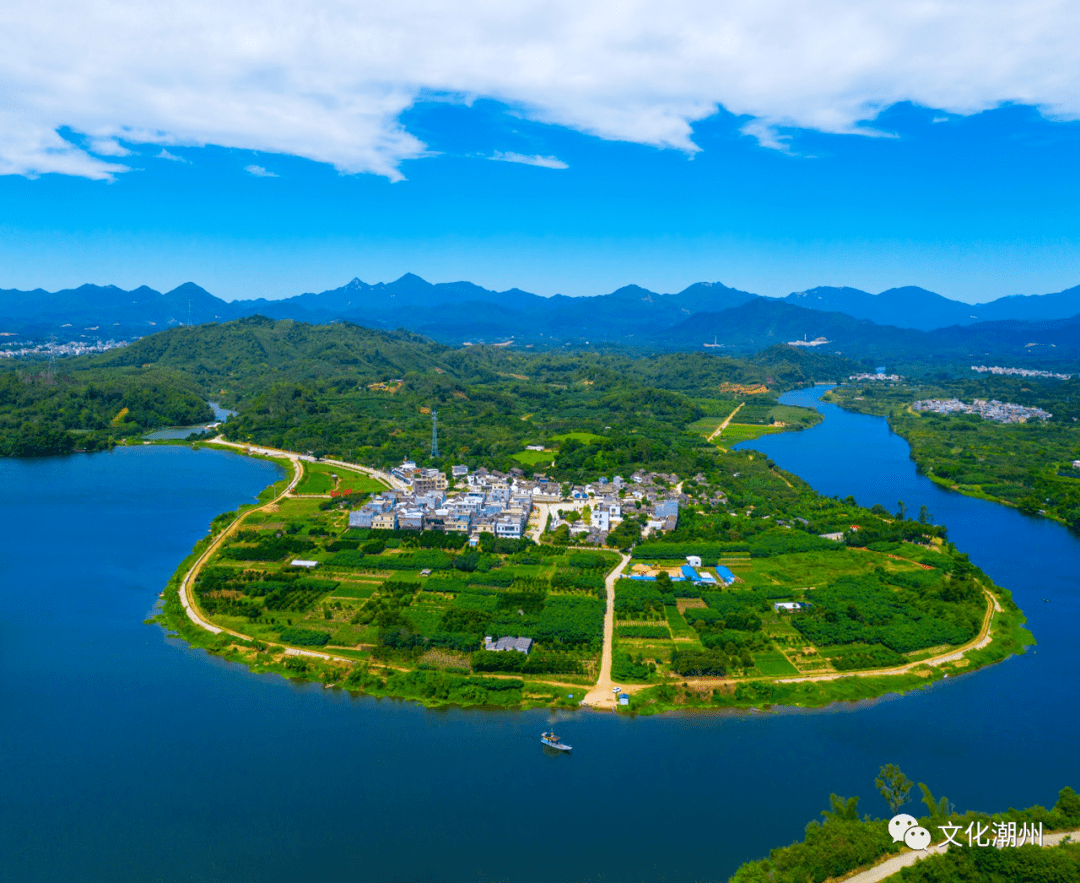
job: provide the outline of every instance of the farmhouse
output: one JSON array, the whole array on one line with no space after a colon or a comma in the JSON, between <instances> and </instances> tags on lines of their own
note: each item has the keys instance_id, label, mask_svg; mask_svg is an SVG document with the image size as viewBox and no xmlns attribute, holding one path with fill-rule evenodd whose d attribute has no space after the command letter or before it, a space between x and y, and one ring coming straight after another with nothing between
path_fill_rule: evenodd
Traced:
<instances>
[{"instance_id":1,"label":"farmhouse","mask_svg":"<svg viewBox=\"0 0 1080 883\"><path fill-rule=\"evenodd\" d=\"M484 641L485 650L493 652L514 651L520 652L528 655L531 649L533 643L533 639L525 637L519 637L505 636L493 641L491 636L485 636Z\"/></svg>"}]
</instances>

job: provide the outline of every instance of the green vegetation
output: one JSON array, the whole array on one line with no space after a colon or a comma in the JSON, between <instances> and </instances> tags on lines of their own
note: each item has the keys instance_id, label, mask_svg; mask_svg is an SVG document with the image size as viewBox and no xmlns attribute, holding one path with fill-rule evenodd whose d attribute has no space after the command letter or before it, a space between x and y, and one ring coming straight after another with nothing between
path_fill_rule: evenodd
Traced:
<instances>
[{"instance_id":1,"label":"green vegetation","mask_svg":"<svg viewBox=\"0 0 1080 883\"><path fill-rule=\"evenodd\" d=\"M514 466L539 467L561 480L589 480L598 475L649 468L691 475L710 466L714 453L703 437L686 427L731 401L722 384L768 384L773 392L795 384L834 378L854 367L846 361L778 346L743 360L698 353L638 356L577 352L520 352L498 347L449 348L410 333L373 331L344 323L318 326L254 317L227 323L168 329L106 354L66 360L62 379L18 365L0 367L0 454L54 453L94 445L163 425L188 423L211 418L204 401L211 397L240 412L223 427L229 440L257 443L386 468L406 457L426 463L430 439L430 408L438 408L443 461L507 470ZM555 467L548 456L518 460L526 444L539 443L555 450ZM326 481L312 478L304 490L322 494ZM761 398L763 406L777 407L774 392ZM111 424L124 407L129 408L119 427ZM109 406L97 404L103 394Z\"/></svg>"},{"instance_id":2,"label":"green vegetation","mask_svg":"<svg viewBox=\"0 0 1080 883\"><path fill-rule=\"evenodd\" d=\"M1001 850L991 847L951 850L943 855L935 855L901 871L890 879L907 883L955 883L959 881L992 881L996 883L1031 883L1038 880L1047 883L1072 883L1080 878L1080 843L1067 843L1051 849L1030 845Z\"/></svg>"},{"instance_id":3,"label":"green vegetation","mask_svg":"<svg viewBox=\"0 0 1080 883\"><path fill-rule=\"evenodd\" d=\"M465 536L435 532L347 530L348 498L343 496L321 502L295 497L280 501L273 512L254 513L247 525L232 535L200 573L193 588L200 609L219 623L265 644L323 648L363 663L365 675L345 682L358 688L427 701L501 705L538 701L530 691L494 689L489 682L457 675L475 673L512 673L539 680L534 686L553 703L558 695L541 684L543 676L595 677L602 640L604 574L619 560L613 553L541 550L529 541L500 540L485 534L478 548L468 548ZM530 653L484 651L483 636L530 636L535 642ZM298 554L321 562L317 575L292 569L289 562ZM290 674L308 677L307 671L291 666ZM428 578L418 576L425 568L433 572Z\"/></svg>"},{"instance_id":4,"label":"green vegetation","mask_svg":"<svg viewBox=\"0 0 1080 883\"><path fill-rule=\"evenodd\" d=\"M958 881L999 881L1003 883L1026 883L1037 880L1055 883L1075 880L1080 872L1080 845L1070 844L1055 847L1023 846L969 846L964 832L969 825L981 828L986 843L992 841L998 824L1014 825L1014 832L1023 826L1038 825L1043 832L1070 831L1080 827L1080 799L1070 786L1062 789L1052 810L1039 806L989 815L974 812L958 813L945 797L936 801L927 786L920 783L928 813L917 820L919 825L929 830L935 844L943 843L942 824L960 833L958 846L952 846L945 854L928 856L890 876L888 880L952 883ZM772 850L768 858L743 864L730 879L731 883L817 883L846 876L861 868L866 868L905 849L903 842L894 842L885 819L858 816L859 797L845 799L834 794L829 796L830 807L821 813L825 821L811 821L806 827L803 841ZM883 766L879 780L891 776L910 784L895 765ZM893 813L906 803L906 799L889 805Z\"/></svg>"},{"instance_id":5,"label":"green vegetation","mask_svg":"<svg viewBox=\"0 0 1080 883\"><path fill-rule=\"evenodd\" d=\"M944 528L896 517L879 507L867 511L853 501L820 497L794 476L781 473L769 459L751 451L721 453L709 482L685 481L683 490L692 500L682 508L677 529L637 544L632 553L637 574L654 574L655 580L623 579L616 582L615 615L619 646L657 668L648 681L658 686L634 697L636 710L646 713L677 707L717 707L780 704L819 705L922 686L955 669L917 664L971 642L980 634L992 592L1005 609L995 616L994 640L986 649L993 657L969 650L956 670L987 663L1019 650L1032 641L1006 591L997 587L946 541ZM711 586L682 581L680 568L690 554L701 557L705 571L722 564L735 576L733 584ZM770 679L814 676L909 666L909 675L778 684ZM805 606L792 612L774 609L778 602L798 602ZM674 678L687 681L681 687L670 684ZM840 542L819 535L836 534Z\"/></svg>"},{"instance_id":6,"label":"green vegetation","mask_svg":"<svg viewBox=\"0 0 1080 883\"><path fill-rule=\"evenodd\" d=\"M136 438L151 430L169 425L188 425L213 420L213 413L194 381L180 372L163 367L118 369L97 367L74 371L18 364L0 369L0 456L38 456L107 449L123 438Z\"/></svg>"},{"instance_id":7,"label":"green vegetation","mask_svg":"<svg viewBox=\"0 0 1080 883\"><path fill-rule=\"evenodd\" d=\"M352 494L355 501L359 495L378 492L386 488L383 483L361 473L336 465L319 462L303 461L304 476L296 489L296 493L303 495Z\"/></svg>"},{"instance_id":8,"label":"green vegetation","mask_svg":"<svg viewBox=\"0 0 1080 883\"><path fill-rule=\"evenodd\" d=\"M714 441L727 446L732 446L741 442L756 439L764 435L785 431L786 427L771 425L748 425L736 423L730 423Z\"/></svg>"},{"instance_id":9,"label":"green vegetation","mask_svg":"<svg viewBox=\"0 0 1080 883\"><path fill-rule=\"evenodd\" d=\"M654 581L623 579L616 583L613 677L649 686L634 696L631 712L648 714L679 707L707 708L823 704L915 689L948 674L995 661L1031 642L1012 600L945 542L943 528L860 508L853 500L826 499L758 453L714 451L709 471L681 482L684 496L678 527L633 547L634 565L660 575ZM269 646L321 647L364 668L351 682L358 690L447 703L463 695L481 696L474 681L457 690L457 677L522 678L525 689L483 696L492 704L563 702L557 681L594 682L601 652L606 575L618 560L614 552L481 536L478 548L469 547L463 533L348 530L347 513L355 498L338 491L325 500L295 496L250 516L203 569L193 589L200 608L218 623ZM987 592L995 593L1004 610L996 616L993 643L955 662L935 667L919 664L929 656L944 654L977 636L989 603ZM703 557L705 568L730 567L737 577L732 585L681 582L679 566L691 554ZM535 642L530 653L485 651L483 637L530 637ZM909 674L816 681L812 676L908 665ZM289 656L290 675L321 677L323 661ZM315 574L289 566L295 556L320 562ZM798 601L807 606L793 614L773 608L778 601ZM315 475L327 474L327 464L307 464ZM447 680L417 674L431 671L445 673ZM837 533L843 541L822 538L818 533Z\"/></svg>"},{"instance_id":10,"label":"green vegetation","mask_svg":"<svg viewBox=\"0 0 1080 883\"><path fill-rule=\"evenodd\" d=\"M1071 464L1080 457L1080 436L1076 424L1080 417L1080 380L1063 381L1034 378L972 376L965 378L942 378L920 383L846 385L833 390L827 398L849 409L887 417L891 428L907 440L919 469L939 484L965 494L1015 506L1027 514L1050 516L1080 531L1080 475ZM974 415L915 412L909 406L920 399L994 399L1046 410L1054 416L1050 420L1019 424L1002 424Z\"/></svg>"},{"instance_id":11,"label":"green vegetation","mask_svg":"<svg viewBox=\"0 0 1080 883\"><path fill-rule=\"evenodd\" d=\"M599 442L603 440L603 436L588 432L579 431L556 434L551 436L551 441L564 442L571 440L587 445L595 442Z\"/></svg>"},{"instance_id":12,"label":"green vegetation","mask_svg":"<svg viewBox=\"0 0 1080 883\"><path fill-rule=\"evenodd\" d=\"M552 463L555 456L554 452L550 451L533 451L525 450L512 455L513 459L524 465L529 466L546 465Z\"/></svg>"},{"instance_id":13,"label":"green vegetation","mask_svg":"<svg viewBox=\"0 0 1080 883\"><path fill-rule=\"evenodd\" d=\"M451 462L504 470L541 468L562 485L639 471L675 473L682 497L677 529L641 540L649 507L623 491L624 520L607 538L610 547L633 551L634 562L657 571L676 568L687 555L701 555L706 568L730 567L737 580L731 586L696 586L661 575L655 582L620 580L615 596L614 674L649 686L634 697L633 711L647 713L685 706L809 705L917 688L947 673L995 661L1031 642L1015 604L947 543L944 528L821 496L763 455L709 444L704 436L742 402L736 434L805 427L821 419L814 410L779 405L775 393L797 384L834 378L854 368L842 359L779 346L742 360L702 353L641 356L591 352L518 352L493 346L452 349L404 332L383 333L344 324L321 326L259 318L160 332L121 350L65 362L65 374L5 365L0 376L0 452L16 455L90 449L157 426L209 419L205 400L212 396L241 412L224 426L228 438L385 468L407 457L429 465L430 409L438 409L443 469ZM606 575L618 559L612 551L581 551L565 526L541 545L483 537L475 549L457 534L347 530L347 510L381 484L327 462L306 462L296 496L250 516L201 571L192 591L204 615L249 639L195 636L167 602L165 620L194 643L267 670L436 703L547 704L565 701L561 682L595 682L601 649ZM991 644L954 664L932 667L920 663L978 635L990 592L1002 603ZM905 675L780 683L775 679L910 665ZM490 653L482 641L487 635L531 637L532 653ZM281 654L281 645L323 648L333 659ZM319 562L313 573L290 566L297 556ZM803 602L798 613L777 612L778 601Z\"/></svg>"}]
</instances>

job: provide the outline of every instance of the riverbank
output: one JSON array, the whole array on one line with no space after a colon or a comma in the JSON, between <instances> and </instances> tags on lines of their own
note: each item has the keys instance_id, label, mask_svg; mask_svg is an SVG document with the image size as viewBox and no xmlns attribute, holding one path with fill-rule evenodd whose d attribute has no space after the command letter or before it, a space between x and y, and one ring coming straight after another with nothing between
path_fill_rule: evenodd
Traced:
<instances>
[{"instance_id":1,"label":"riverbank","mask_svg":"<svg viewBox=\"0 0 1080 883\"><path fill-rule=\"evenodd\" d=\"M377 658L371 645L314 649L246 632L235 623L216 622L200 608L193 589L201 571L254 513L278 512L285 501L301 499L294 493L304 475L304 456L297 453L217 441L208 444L284 464L293 474L265 490L257 504L215 518L212 532L183 563L171 581L157 620L190 643L261 673L274 673L374 695L414 700L433 707L459 705L574 708L580 705L627 714L653 714L690 709L763 709L775 706L820 707L836 702L853 702L923 688L945 677L971 671L1021 652L1034 641L1023 627L1024 618L1005 589L984 586L986 608L980 633L967 643L897 667L846 671L800 677L671 677L621 685L630 702L617 704L612 673L615 586L619 575L631 560L625 555L605 577L606 605L598 677L591 687L582 678L470 671L469 663L425 665L394 658ZM366 467L334 460L335 467L367 475L390 485L395 478Z\"/></svg>"},{"instance_id":2,"label":"riverbank","mask_svg":"<svg viewBox=\"0 0 1080 883\"><path fill-rule=\"evenodd\" d=\"M0 726L0 866L8 877L29 883L131 879L283 882L313 875L386 879L439 876L470 883L494 868L514 868L521 883L550 878L547 865L520 861L535 848L535 835L497 799L509 780L535 804L561 807L560 861L581 877L647 883L666 875L688 880L726 880L740 863L802 838L806 823L828 807L828 793L863 796L860 812L887 813L871 782L880 765L892 762L966 809L1052 804L1062 783L1074 782L1080 672L1074 665L1080 541L1058 526L955 494L944 495L915 474L901 439L888 435L882 421L830 409L824 426L790 439L824 466L801 462L798 472L818 484L828 464L842 463L822 492L873 502L925 503L949 525L951 538L998 584L1009 587L1039 639L1038 649L967 677L950 677L925 690L813 711L692 711L642 717L557 710L427 709L417 702L389 701L276 674L263 678L144 624L161 590L218 513L238 507L281 476L269 463L209 448L134 446L92 455L0 462L0 510L11 549L0 578L5 724ZM650 836L630 849L596 850L597 842L622 843L641 821L642 806L665 806L677 790L681 811L654 815ZM575 749L569 757L543 752L538 734L553 729ZM432 818L421 844L401 819ZM58 513L80 527L56 541ZM294 813L281 808L314 800L319 813ZM670 843L701 843L701 848L671 850ZM877 440L898 449L893 461Z\"/></svg>"},{"instance_id":3,"label":"riverbank","mask_svg":"<svg viewBox=\"0 0 1080 883\"><path fill-rule=\"evenodd\" d=\"M860 391L850 386L833 387L822 399L854 413L883 417L890 429L905 441L920 473L943 489L1016 509L1025 515L1044 518L1077 530L1080 525L1080 474L1073 474L1070 467L1080 450L1076 447L1074 427L1055 422L1000 423L975 417L941 415L911 408L915 398L948 394L936 386L927 389L902 385L862 391L875 393L871 396L856 394Z\"/></svg>"}]
</instances>

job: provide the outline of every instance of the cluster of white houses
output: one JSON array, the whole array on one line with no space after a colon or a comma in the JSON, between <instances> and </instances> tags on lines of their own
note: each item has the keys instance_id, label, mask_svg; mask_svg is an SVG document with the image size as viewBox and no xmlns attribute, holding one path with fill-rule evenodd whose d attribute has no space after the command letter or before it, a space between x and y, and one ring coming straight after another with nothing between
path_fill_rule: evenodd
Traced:
<instances>
[{"instance_id":1,"label":"cluster of white houses","mask_svg":"<svg viewBox=\"0 0 1080 883\"><path fill-rule=\"evenodd\" d=\"M391 472L408 487L406 491L388 490L371 499L361 508L350 513L349 527L395 530L433 530L473 534L490 533L499 537L517 539L523 536L536 498L548 499L549 487L538 482L522 482L515 478L489 474L482 470L474 475L468 475L466 467L454 467L453 476L466 479L466 490L449 494L449 483L445 474L436 469L417 468L415 463L407 461ZM552 485L549 490L558 498L558 485Z\"/></svg>"},{"instance_id":2,"label":"cluster of white houses","mask_svg":"<svg viewBox=\"0 0 1080 883\"><path fill-rule=\"evenodd\" d=\"M455 485L452 490L447 476L441 470L418 467L410 460L391 471L404 488L384 491L350 514L349 527L389 530L434 530L465 533L475 536L487 532L499 537L517 539L525 535L528 520L536 503L564 504L552 507L549 530L566 523L573 534L586 534L588 540L600 542L624 517L624 505L648 515L648 530L673 530L677 523L681 495L668 487L667 480L677 477L636 472L628 482L619 476L565 489L541 475L527 480L519 470L503 473L480 468L471 474L466 466L454 466L451 472ZM587 523L571 515L587 506L591 512Z\"/></svg>"}]
</instances>

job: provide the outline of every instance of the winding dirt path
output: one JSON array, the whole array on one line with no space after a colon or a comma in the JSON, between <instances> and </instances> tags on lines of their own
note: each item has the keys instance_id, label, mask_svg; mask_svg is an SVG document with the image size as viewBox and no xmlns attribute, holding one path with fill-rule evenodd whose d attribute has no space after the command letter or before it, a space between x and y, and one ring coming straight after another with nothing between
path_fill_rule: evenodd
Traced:
<instances>
[{"instance_id":1,"label":"winding dirt path","mask_svg":"<svg viewBox=\"0 0 1080 883\"><path fill-rule=\"evenodd\" d=\"M902 868L910 866L925 858L946 852L949 846L935 845L925 850L909 851L891 858L870 868L857 872L851 876L839 878L845 883L881 883L899 872ZM1067 838L1076 838L1080 831L1075 830L1044 835L1042 844L1044 848L1055 847Z\"/></svg>"},{"instance_id":2,"label":"winding dirt path","mask_svg":"<svg viewBox=\"0 0 1080 883\"><path fill-rule=\"evenodd\" d=\"M208 443L290 461L294 471L293 477L281 493L272 500L241 514L213 540L183 577L177 594L189 621L212 634L227 634L245 641L256 640L249 635L213 624L198 608L192 589L202 568L251 513L265 510L290 496L303 477L303 461L315 461L314 457L287 451L214 439ZM775 679L778 683L791 683L835 680L847 677L869 677L904 674L922 665L935 666L960 660L966 653L985 647L992 641L991 626L994 613L1003 610L996 597L984 588L987 608L979 634L965 645L937 656L887 669L841 672ZM599 709L615 709L617 704L611 672L615 621L614 616L615 584L632 557L623 553L619 562L609 573L605 582L607 597L604 624L604 638L600 670L597 682L587 693L581 704ZM287 655L310 657L353 664L356 659L264 641L269 646L283 646ZM403 484L394 477L375 469L335 460L321 461L366 474L393 487L399 487ZM703 677L699 678L687 677L687 681L694 687L712 687L744 682L740 679ZM651 683L623 686L624 692L633 693L656 685ZM717 432L725 426L743 405L739 405ZM770 677L752 680L775 680ZM548 519L542 517L541 526Z\"/></svg>"},{"instance_id":3,"label":"winding dirt path","mask_svg":"<svg viewBox=\"0 0 1080 883\"><path fill-rule=\"evenodd\" d=\"M216 537L183 577L179 589L179 598L187 616L196 625L214 634L224 633L249 640L250 638L240 633L214 625L199 611L193 595L193 586L203 566L228 538L233 535L250 513L265 510L275 505L290 494L300 481L303 475L303 468L298 455L264 448L258 449L215 440L214 444L224 444L233 447L241 447L266 455L287 458L293 467L294 475L283 491L271 501L242 513L224 530Z\"/></svg>"},{"instance_id":4,"label":"winding dirt path","mask_svg":"<svg viewBox=\"0 0 1080 883\"><path fill-rule=\"evenodd\" d=\"M280 494L270 501L241 513L228 527L217 536L199 557L182 579L178 592L180 601L188 618L197 626L213 634L227 634L245 641L254 641L251 636L213 624L198 608L193 591L194 584L202 568L251 513L266 510L291 496L304 475L302 461L314 462L316 458L292 452L254 445L248 445L231 442L218 438L208 443L217 446L222 446L281 459L288 459L292 466L294 473L290 481ZM353 664L355 659L321 652L297 648L274 642L263 642L271 646L284 647L286 655L310 657ZM321 461L366 474L387 484L392 487L402 485L398 480L377 470L341 461L325 459Z\"/></svg>"}]
</instances>

